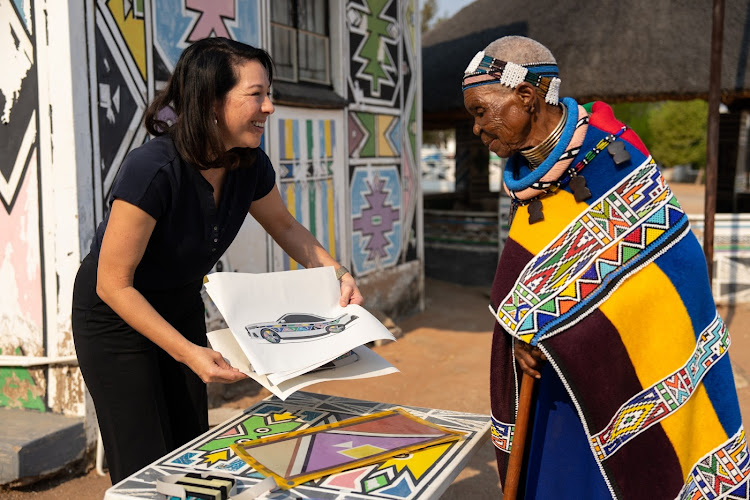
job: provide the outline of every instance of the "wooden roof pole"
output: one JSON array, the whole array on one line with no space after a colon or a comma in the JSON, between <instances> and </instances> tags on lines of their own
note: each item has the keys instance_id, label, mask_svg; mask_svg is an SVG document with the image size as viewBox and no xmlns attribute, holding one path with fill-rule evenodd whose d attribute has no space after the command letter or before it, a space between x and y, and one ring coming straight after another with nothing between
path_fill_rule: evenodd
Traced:
<instances>
[{"instance_id":1,"label":"wooden roof pole","mask_svg":"<svg viewBox=\"0 0 750 500\"><path fill-rule=\"evenodd\" d=\"M711 49L707 138L707 159L705 179L704 220L703 248L708 268L709 283L712 284L713 273L714 221L716 207L718 164L719 107L721 94L721 65L724 17L724 0L713 0L713 17Z\"/></svg>"}]
</instances>

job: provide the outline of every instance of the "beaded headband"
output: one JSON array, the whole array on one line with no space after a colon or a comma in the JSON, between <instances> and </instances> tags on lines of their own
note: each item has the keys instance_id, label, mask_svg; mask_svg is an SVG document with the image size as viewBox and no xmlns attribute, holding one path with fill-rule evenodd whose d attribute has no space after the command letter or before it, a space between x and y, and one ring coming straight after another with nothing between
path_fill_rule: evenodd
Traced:
<instances>
[{"instance_id":1,"label":"beaded headband","mask_svg":"<svg viewBox=\"0 0 750 500\"><path fill-rule=\"evenodd\" d=\"M462 90L482 85L500 83L511 88L515 88L524 81L538 87L545 97L546 102L553 105L557 105L559 101L559 87L561 82L557 65L553 63L532 63L524 65L499 60L486 55L484 51L480 51L474 57L466 68L462 83Z\"/></svg>"}]
</instances>

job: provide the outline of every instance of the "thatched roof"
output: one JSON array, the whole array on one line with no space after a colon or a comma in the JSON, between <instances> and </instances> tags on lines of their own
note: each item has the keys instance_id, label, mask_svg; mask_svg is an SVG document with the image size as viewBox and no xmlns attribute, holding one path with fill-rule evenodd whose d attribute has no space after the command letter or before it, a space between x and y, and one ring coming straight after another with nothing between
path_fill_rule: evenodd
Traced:
<instances>
[{"instance_id":1,"label":"thatched roof","mask_svg":"<svg viewBox=\"0 0 750 500\"><path fill-rule=\"evenodd\" d=\"M460 89L461 75L472 56L496 38L511 34L531 37L547 46L557 58L562 80L561 95L571 96L583 101L601 99L609 102L704 98L708 96L712 27L712 0L631 0L627 1L581 0L574 2L554 2L539 0L477 0L422 36L423 74L423 110L425 114L425 128L429 128L428 119L457 118L463 111L463 101ZM722 61L722 99L728 103L735 99L750 97L750 0L725 0L725 14Z\"/></svg>"}]
</instances>

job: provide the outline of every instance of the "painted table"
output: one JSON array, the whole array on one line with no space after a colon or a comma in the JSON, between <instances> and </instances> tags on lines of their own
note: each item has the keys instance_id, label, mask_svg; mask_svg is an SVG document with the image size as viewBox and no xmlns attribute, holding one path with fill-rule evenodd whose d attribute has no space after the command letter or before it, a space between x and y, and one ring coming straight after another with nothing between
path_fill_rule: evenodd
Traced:
<instances>
[{"instance_id":1,"label":"painted table","mask_svg":"<svg viewBox=\"0 0 750 500\"><path fill-rule=\"evenodd\" d=\"M259 483L264 477L249 466L231 450L230 445L241 442L326 424L395 408L402 408L416 416L438 425L464 433L465 439L431 447L391 458L379 463L331 475L302 484L290 490L275 490L261 498L277 500L301 498L330 499L425 499L438 498L459 474L470 458L488 438L490 426L489 416L483 415L389 404L302 392L298 392L283 401L274 397L260 402L113 486L105 494L104 500L156 499L165 497L156 493L155 480L166 475L185 473L189 471L217 471L233 474L241 484L240 491Z\"/></svg>"}]
</instances>

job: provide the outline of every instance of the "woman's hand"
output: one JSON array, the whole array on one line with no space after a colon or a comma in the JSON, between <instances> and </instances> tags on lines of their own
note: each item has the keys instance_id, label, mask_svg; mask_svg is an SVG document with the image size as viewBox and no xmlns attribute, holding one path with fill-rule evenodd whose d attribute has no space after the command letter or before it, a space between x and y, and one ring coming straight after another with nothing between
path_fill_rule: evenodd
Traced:
<instances>
[{"instance_id":1,"label":"woman's hand","mask_svg":"<svg viewBox=\"0 0 750 500\"><path fill-rule=\"evenodd\" d=\"M547 359L546 357L538 347L516 340L514 343L514 355L523 372L537 379L541 378L540 370L543 364Z\"/></svg>"},{"instance_id":2,"label":"woman's hand","mask_svg":"<svg viewBox=\"0 0 750 500\"><path fill-rule=\"evenodd\" d=\"M341 295L340 296L340 305L344 307L349 304L363 305L364 300L357 286L353 277L348 272L342 276L340 284Z\"/></svg>"},{"instance_id":3,"label":"woman's hand","mask_svg":"<svg viewBox=\"0 0 750 500\"><path fill-rule=\"evenodd\" d=\"M191 370L199 376L204 383L214 382L223 383L231 383L248 377L237 369L231 366L222 356L219 352L193 344L193 347L182 362L188 366Z\"/></svg>"}]
</instances>

